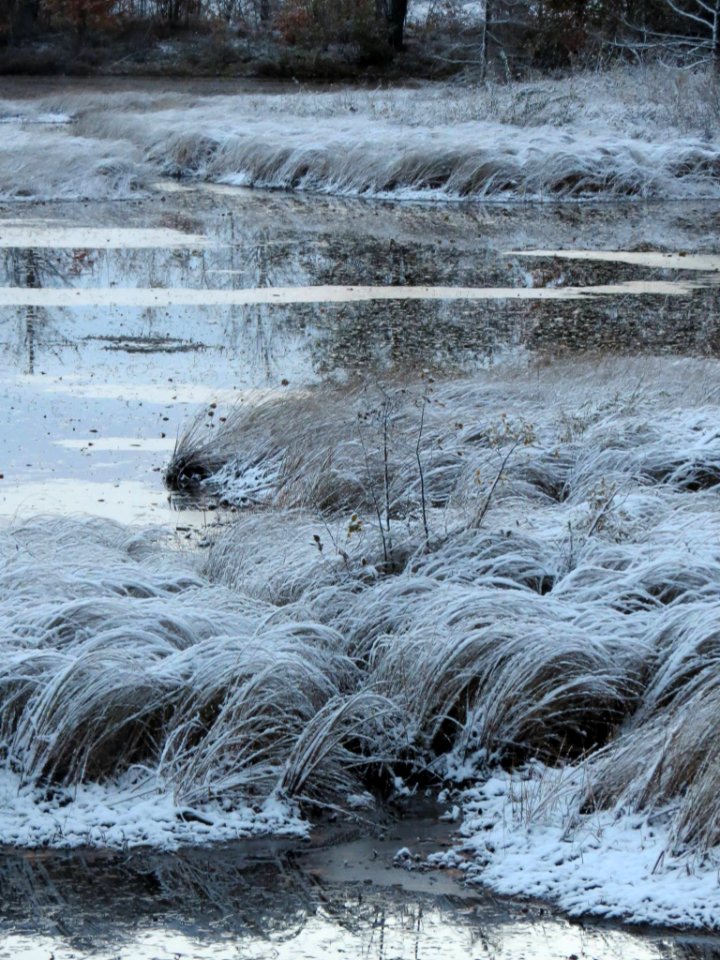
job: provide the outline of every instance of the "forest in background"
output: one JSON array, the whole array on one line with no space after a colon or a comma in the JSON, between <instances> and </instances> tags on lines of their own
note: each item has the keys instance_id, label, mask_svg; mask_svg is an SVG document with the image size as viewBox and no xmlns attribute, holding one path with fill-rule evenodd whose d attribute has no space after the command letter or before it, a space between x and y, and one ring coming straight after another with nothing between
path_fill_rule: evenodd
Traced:
<instances>
[{"instance_id":1,"label":"forest in background","mask_svg":"<svg viewBox=\"0 0 720 960\"><path fill-rule=\"evenodd\" d=\"M7 74L87 74L181 76L245 76L329 80L388 76L445 77L462 71L476 77L529 78L535 72L604 66L619 59L660 59L689 65L709 62L720 67L720 0L428 0L104 0L0 0L0 72Z\"/></svg>"}]
</instances>

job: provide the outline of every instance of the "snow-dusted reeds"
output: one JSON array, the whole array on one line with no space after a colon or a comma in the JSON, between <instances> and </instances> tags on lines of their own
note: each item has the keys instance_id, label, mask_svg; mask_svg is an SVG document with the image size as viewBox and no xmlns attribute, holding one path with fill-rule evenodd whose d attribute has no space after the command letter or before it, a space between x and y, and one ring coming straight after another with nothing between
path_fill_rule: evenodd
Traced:
<instances>
[{"instance_id":1,"label":"snow-dusted reeds","mask_svg":"<svg viewBox=\"0 0 720 960\"><path fill-rule=\"evenodd\" d=\"M355 781L349 739L364 759L372 757L355 730L361 716L366 726L378 710L379 700L359 691L358 666L345 654L343 640L332 628L304 620L292 609L285 614L263 601L241 597L196 575L190 563L107 522L58 520L34 522L3 532L2 613L4 649L0 682L3 764L24 783L72 785L87 781L108 781L130 770L153 771L158 783L169 784L179 803L200 803L221 798L230 805L254 797L336 794L341 784L349 791Z\"/></svg>"},{"instance_id":2,"label":"snow-dusted reeds","mask_svg":"<svg viewBox=\"0 0 720 960\"><path fill-rule=\"evenodd\" d=\"M399 777L411 783L472 782L496 764L512 767L532 759L582 772L572 777L575 816L609 808L664 817L677 850L708 849L720 841L717 666L720 655L719 373L713 361L619 360L490 370L470 378L321 388L202 415L180 439L168 474L176 486L240 506L235 520L201 555L181 555L146 536L95 522L41 521L3 531L0 614L4 647L0 684L3 762L25 789L153 777L194 812L219 803L227 816L249 804L258 816L292 799L341 807L357 785L394 789Z\"/></svg>"},{"instance_id":3,"label":"snow-dusted reeds","mask_svg":"<svg viewBox=\"0 0 720 960\"><path fill-rule=\"evenodd\" d=\"M718 83L709 71L687 72L656 66L527 83L497 84L445 83L415 89L315 91L293 88L291 92L204 96L176 92L67 93L20 101L0 100L0 120L4 122L4 141L0 149L0 197L120 196L162 177L355 196L419 199L555 199L650 197L680 198L718 196Z\"/></svg>"},{"instance_id":4,"label":"snow-dusted reeds","mask_svg":"<svg viewBox=\"0 0 720 960\"><path fill-rule=\"evenodd\" d=\"M221 428L210 428L201 417L180 441L173 462L222 451L215 473L201 469L203 489L242 505L244 463L258 469L256 426L260 422L275 470L263 502L250 507L211 550L205 568L210 577L275 605L293 604L339 632L368 686L397 707L401 719L393 733L400 758L437 775L469 775L493 762L516 763L531 757L566 762L588 756L588 776L577 809L610 803L657 810L675 804L678 843L715 844L720 804L711 799L718 767L711 749L720 581L718 489L720 448L716 425L719 380L713 362L646 360L492 372L462 381L328 389L231 412Z\"/></svg>"}]
</instances>

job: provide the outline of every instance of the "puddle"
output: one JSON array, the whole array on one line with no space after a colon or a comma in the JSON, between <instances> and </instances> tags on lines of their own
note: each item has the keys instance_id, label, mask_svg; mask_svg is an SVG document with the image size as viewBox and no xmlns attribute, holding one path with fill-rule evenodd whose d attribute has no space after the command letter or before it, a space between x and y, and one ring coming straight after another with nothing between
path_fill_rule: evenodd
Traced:
<instances>
[{"instance_id":1,"label":"puddle","mask_svg":"<svg viewBox=\"0 0 720 960\"><path fill-rule=\"evenodd\" d=\"M170 180L161 180L151 184L152 189L169 194L189 194L201 192L237 199L246 198L250 200L258 194L255 188L220 183L202 182L182 182Z\"/></svg>"},{"instance_id":2,"label":"puddle","mask_svg":"<svg viewBox=\"0 0 720 960\"><path fill-rule=\"evenodd\" d=\"M357 839L357 827L335 828L325 839L320 832L309 845L259 841L181 851L171 856L139 851L126 855L38 851L19 855L8 850L0 861L0 957L9 960L70 960L89 955L106 960L154 960L177 957L267 960L318 960L322 958L361 957L371 960L468 960L565 960L574 956L610 960L686 960L718 956L715 939L658 932L622 931L607 925L571 923L538 904L507 902L462 886L453 870L443 874L411 871L393 865L393 855L405 845L423 852L447 839L449 828L428 817L376 827L371 838ZM344 830L352 835L346 842L335 842Z\"/></svg>"},{"instance_id":3,"label":"puddle","mask_svg":"<svg viewBox=\"0 0 720 960\"><path fill-rule=\"evenodd\" d=\"M29 481L14 483L4 480L0 481L0 519L15 520L50 514L75 515L86 514L116 520L133 526L162 525L174 530L179 526L204 529L211 525L216 514L198 509L177 509L158 479L155 486L135 480L126 479L115 482L85 481L76 477L54 477L43 482Z\"/></svg>"}]
</instances>

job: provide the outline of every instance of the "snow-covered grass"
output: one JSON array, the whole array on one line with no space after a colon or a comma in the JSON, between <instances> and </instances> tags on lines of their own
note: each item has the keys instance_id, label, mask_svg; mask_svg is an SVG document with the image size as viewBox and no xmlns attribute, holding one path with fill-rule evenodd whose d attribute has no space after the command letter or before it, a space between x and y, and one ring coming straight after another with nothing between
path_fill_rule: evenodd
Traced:
<instances>
[{"instance_id":1,"label":"snow-covered grass","mask_svg":"<svg viewBox=\"0 0 720 960\"><path fill-rule=\"evenodd\" d=\"M720 838L717 665L720 648L720 371L717 362L644 358L498 368L463 379L320 388L203 413L180 440L168 474L177 485L245 507L206 552L182 555L156 539L97 522L39 521L3 531L0 618L4 647L0 686L4 776L23 799L19 814L0 818L0 838L18 842L76 842L86 815L90 840L117 844L121 822L103 814L103 835L86 797L156 791L161 828L144 836L141 810L121 798L123 842L173 842L199 816L198 839L297 826L320 805L349 806L352 793L433 783L464 791L466 847L451 862L473 855L469 873L500 890L552 897L569 910L713 927L720 922L717 866ZM618 878L618 856L633 861Z\"/></svg>"},{"instance_id":2,"label":"snow-covered grass","mask_svg":"<svg viewBox=\"0 0 720 960\"><path fill-rule=\"evenodd\" d=\"M4 134L0 152L0 198L71 196L123 196L161 176L344 195L417 199L475 199L680 198L720 196L718 184L720 99L717 82L709 73L656 68L620 68L601 74L582 74L562 79L510 84L444 83L414 89L314 91L294 87L291 92L204 96L176 92L66 93L20 101L0 100ZM62 118L51 130L47 118Z\"/></svg>"},{"instance_id":3,"label":"snow-covered grass","mask_svg":"<svg viewBox=\"0 0 720 960\"><path fill-rule=\"evenodd\" d=\"M504 895L523 895L551 901L573 916L590 914L640 924L654 924L716 930L720 927L720 890L717 863L703 858L673 855L666 817L607 808L577 815L577 797L584 785L583 767L552 769L534 763L515 775L498 771L479 787L465 792L462 798L464 817L457 846L451 852L432 855L429 862L442 867L460 867L470 882L481 883Z\"/></svg>"},{"instance_id":4,"label":"snow-covered grass","mask_svg":"<svg viewBox=\"0 0 720 960\"><path fill-rule=\"evenodd\" d=\"M512 777L490 820L480 828L473 819L475 801L486 811L487 789L467 795L469 847L488 841L493 855L473 874L502 890L554 897L567 908L659 922L714 925L718 922L716 860L718 842L717 648L720 577L720 437L717 430L720 373L715 362L642 360L490 372L465 381L328 390L232 410L221 427L211 427L204 411L180 441L175 460L187 462L204 450L225 451L213 475L199 469L198 486L228 500L246 504L245 463L261 469L260 436L272 464L261 504L249 509L208 555L207 575L284 610L293 605L338 631L370 688L385 696L399 711L389 747L414 774L467 785L501 765L532 764L517 782L542 780L518 812ZM568 835L597 837L595 858L638 849L633 873L611 885L610 865L589 885L579 854L559 874L547 855L548 844L566 846ZM518 871L519 858L527 856L532 872Z\"/></svg>"},{"instance_id":5,"label":"snow-covered grass","mask_svg":"<svg viewBox=\"0 0 720 960\"><path fill-rule=\"evenodd\" d=\"M69 844L87 842L172 844L188 837L190 821L214 825L206 840L299 826L293 800L299 795L332 795L355 784L352 773L347 773L342 731L353 731L361 718L372 729L365 713L377 714L379 697L357 690L358 666L346 655L342 638L330 628L208 583L190 561L142 536L105 521L38 520L2 531L1 611L4 659L0 671L1 727L4 789L20 796L15 812L1 817L0 836L6 842ZM144 827L147 810L156 802L159 810ZM104 809L115 804L117 817ZM101 819L94 805L103 802Z\"/></svg>"},{"instance_id":6,"label":"snow-covered grass","mask_svg":"<svg viewBox=\"0 0 720 960\"><path fill-rule=\"evenodd\" d=\"M151 846L159 850L171 850L183 845L215 843L271 834L286 836L306 836L309 825L299 817L295 805L273 796L261 804L253 803L229 805L208 800L198 808L178 800L172 788L153 772L131 770L107 783L87 782L69 788L40 786L5 768L0 774L0 801L3 843L26 848L50 846L56 848L93 847L123 849L139 846Z\"/></svg>"}]
</instances>

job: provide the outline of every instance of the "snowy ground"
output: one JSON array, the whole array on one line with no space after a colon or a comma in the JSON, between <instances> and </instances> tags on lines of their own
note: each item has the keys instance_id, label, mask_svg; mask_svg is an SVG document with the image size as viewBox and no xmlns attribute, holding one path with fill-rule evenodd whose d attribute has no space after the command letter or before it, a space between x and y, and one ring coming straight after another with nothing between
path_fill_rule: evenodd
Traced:
<instances>
[{"instance_id":1,"label":"snowy ground","mask_svg":"<svg viewBox=\"0 0 720 960\"><path fill-rule=\"evenodd\" d=\"M584 774L583 768L553 769L533 764L526 769L513 774L497 771L479 787L467 790L457 798L462 806L463 818L458 841L452 852L431 855L429 862L442 867L460 867L470 883L479 883L501 894L526 896L554 903L570 916L593 916L618 919L628 923L715 930L720 929L720 892L718 856L673 856L670 830L673 810L636 813L613 810L577 815L576 802Z\"/></svg>"},{"instance_id":2,"label":"snowy ground","mask_svg":"<svg viewBox=\"0 0 720 960\"><path fill-rule=\"evenodd\" d=\"M96 847L122 850L145 845L158 850L173 850L187 844L208 844L260 836L305 837L309 831L309 824L299 818L293 805L272 798L257 806L241 806L230 810L213 803L203 803L199 809L179 803L172 789L142 771L134 771L109 783L82 783L71 788L33 787L6 769L0 773L0 806L2 810L2 843L19 848L49 847L64 849Z\"/></svg>"}]
</instances>

